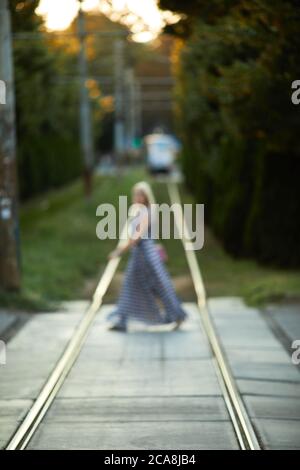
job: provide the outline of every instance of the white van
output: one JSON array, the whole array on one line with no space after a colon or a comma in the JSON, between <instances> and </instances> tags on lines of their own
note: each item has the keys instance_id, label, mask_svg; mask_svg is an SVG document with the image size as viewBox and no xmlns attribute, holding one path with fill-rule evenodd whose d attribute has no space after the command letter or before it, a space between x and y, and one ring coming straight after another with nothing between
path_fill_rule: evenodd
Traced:
<instances>
[{"instance_id":1,"label":"white van","mask_svg":"<svg viewBox=\"0 0 300 470\"><path fill-rule=\"evenodd\" d=\"M148 169L152 172L170 172L172 168L175 158L178 147L177 147L175 139L171 135L165 134L155 133L157 134L151 134L145 137L144 140L146 152L146 157Z\"/></svg>"}]
</instances>

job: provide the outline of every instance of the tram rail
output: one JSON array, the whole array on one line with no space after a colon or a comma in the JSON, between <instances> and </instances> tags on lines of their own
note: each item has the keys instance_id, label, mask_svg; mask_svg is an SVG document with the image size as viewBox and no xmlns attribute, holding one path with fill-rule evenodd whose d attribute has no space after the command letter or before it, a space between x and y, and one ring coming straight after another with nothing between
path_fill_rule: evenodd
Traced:
<instances>
[{"instance_id":1,"label":"tram rail","mask_svg":"<svg viewBox=\"0 0 300 470\"><path fill-rule=\"evenodd\" d=\"M120 257L108 261L94 294L93 298L59 360L47 379L38 396L22 422L13 435L6 446L6 450L25 449L54 400L78 357L97 313L103 301L104 296L114 276L120 261ZM203 280L195 252L186 250L184 240L182 240L197 299L198 307L203 327L212 351L213 363L222 393L239 445L241 450L259 450L260 446L250 419L239 392L232 374L220 341L216 333L209 311L205 289ZM167 187L171 203L181 203L178 187L175 182L168 182ZM178 213L175 213L175 223L179 223ZM124 242L122 236L119 246ZM127 230L127 223L122 231Z\"/></svg>"},{"instance_id":2,"label":"tram rail","mask_svg":"<svg viewBox=\"0 0 300 470\"><path fill-rule=\"evenodd\" d=\"M241 450L259 450L260 446L254 429L237 387L224 352L220 341L216 333L209 311L203 279L196 256L195 251L186 249L185 241L181 239L182 241L196 294L198 307L203 327L211 348L213 355L213 360L215 369L223 395L226 406L236 434ZM182 207L179 190L177 184L170 181L167 185L171 204L178 204ZM174 215L176 224L184 223L184 228L183 233L188 233L188 229L183 213L179 221L180 214L175 210Z\"/></svg>"}]
</instances>

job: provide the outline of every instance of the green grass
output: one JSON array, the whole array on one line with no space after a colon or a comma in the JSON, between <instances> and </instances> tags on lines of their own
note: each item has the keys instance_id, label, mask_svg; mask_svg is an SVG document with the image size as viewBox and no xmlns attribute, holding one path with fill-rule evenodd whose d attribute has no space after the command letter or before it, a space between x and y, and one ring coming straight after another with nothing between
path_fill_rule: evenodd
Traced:
<instances>
[{"instance_id":1,"label":"green grass","mask_svg":"<svg viewBox=\"0 0 300 470\"><path fill-rule=\"evenodd\" d=\"M99 241L95 232L97 223L96 208L100 203L109 202L118 206L118 198L120 194L130 194L130 189L135 182L142 179L149 179L142 170L127 171L122 178L109 176L95 178L94 192L90 201L86 202L83 196L81 181L77 181L71 185L62 189L50 192L24 205L21 210L22 274L22 289L20 293L0 293L0 305L8 307L34 311L53 310L60 301L84 298L89 298L92 288L87 289L87 284L95 285L106 263L107 255L116 245L116 240ZM204 248L197 253L208 296L243 296L248 303L255 304L297 295L300 291L300 271L287 271L262 267L250 260L236 260L227 255L210 231L206 228ZM180 240L163 241L169 256L168 268L173 277L188 276L188 269ZM166 186L154 181L153 186L158 202L169 202ZM182 202L192 202L191 196L181 188ZM187 293L186 299L193 296L192 287L186 287ZM121 262L121 270L125 268L126 258Z\"/></svg>"},{"instance_id":2,"label":"green grass","mask_svg":"<svg viewBox=\"0 0 300 470\"><path fill-rule=\"evenodd\" d=\"M288 270L262 266L250 259L234 259L225 252L220 243L208 228L205 229L205 240L203 249L197 252L197 256L204 280L205 285L208 296L242 296L249 305L262 305L268 302L283 300L293 298L300 300L300 270ZM193 202L193 197L181 188L181 192L182 202Z\"/></svg>"},{"instance_id":3,"label":"green grass","mask_svg":"<svg viewBox=\"0 0 300 470\"><path fill-rule=\"evenodd\" d=\"M105 202L110 202L117 205L119 194L129 194L131 186L139 176L139 172L126 175L122 178L106 177L95 177L94 193L90 201L86 202L83 196L81 181L77 181L73 184L60 190L50 192L43 196L33 200L21 207L20 215L22 258L22 289L20 293L0 293L0 305L4 306L29 310L51 310L56 307L56 303L60 301L82 298L86 297L84 286L86 281L97 278L103 269L109 252L115 247L117 240L108 240L100 241L96 236L96 225L99 220L96 216L96 209L99 204Z\"/></svg>"}]
</instances>

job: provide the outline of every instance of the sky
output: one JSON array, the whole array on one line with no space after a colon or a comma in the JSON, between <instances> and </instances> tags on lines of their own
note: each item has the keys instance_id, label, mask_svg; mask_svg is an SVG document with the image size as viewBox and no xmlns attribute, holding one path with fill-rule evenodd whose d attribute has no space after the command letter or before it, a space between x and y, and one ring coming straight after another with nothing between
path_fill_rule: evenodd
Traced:
<instances>
[{"instance_id":1,"label":"sky","mask_svg":"<svg viewBox=\"0 0 300 470\"><path fill-rule=\"evenodd\" d=\"M130 13L127 17L127 23L134 35L133 39L141 42L145 42L155 38L159 33L166 22L174 22L178 20L177 16L169 12L163 12L158 9L156 0L113 0L110 2L106 0L85 0L82 8L86 11L101 11L109 16L112 20L118 20L119 14L126 9ZM41 0L36 13L44 16L48 30L62 30L68 27L76 15L78 10L78 0ZM112 3L113 9L109 4Z\"/></svg>"}]
</instances>

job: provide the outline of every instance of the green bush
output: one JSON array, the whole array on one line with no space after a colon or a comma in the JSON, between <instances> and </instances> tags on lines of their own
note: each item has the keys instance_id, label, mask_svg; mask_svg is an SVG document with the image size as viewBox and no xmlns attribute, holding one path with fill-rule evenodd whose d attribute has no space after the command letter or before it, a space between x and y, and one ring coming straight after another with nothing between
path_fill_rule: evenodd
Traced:
<instances>
[{"instance_id":1,"label":"green bush","mask_svg":"<svg viewBox=\"0 0 300 470\"><path fill-rule=\"evenodd\" d=\"M300 151L298 142L300 107L291 103L291 83L300 77L299 51L300 47L300 4L295 0L275 0L271 3L267 0L248 1L242 0L194 0L184 3L177 0L160 0L161 7L185 14L184 19L178 23L168 27L168 31L179 37L175 58L177 126L183 142L183 169L188 186L199 202L206 203L205 220L210 224L228 252L237 256L251 256L264 263L290 267L300 266L299 222L300 194L298 178L300 166Z\"/></svg>"},{"instance_id":2,"label":"green bush","mask_svg":"<svg viewBox=\"0 0 300 470\"><path fill-rule=\"evenodd\" d=\"M39 38L21 40L17 38L13 43L16 101L17 137L17 158L18 162L20 195L22 199L26 199L39 193L65 184L78 176L81 170L78 130L78 113L74 112L78 107L78 85L70 84L66 87L57 82L60 75L68 72L70 63L74 59L72 55L59 48L55 48L50 44L45 35L41 34ZM35 12L39 2L35 0L20 3L16 0L9 0L12 17L13 33L25 32L34 33L42 29L43 21Z\"/></svg>"},{"instance_id":3,"label":"green bush","mask_svg":"<svg viewBox=\"0 0 300 470\"><path fill-rule=\"evenodd\" d=\"M80 149L77 142L65 139L60 136L50 136L52 135L34 139L32 142L23 139L18 152L19 178L20 195L23 200L52 188L61 186L75 179L81 173L81 160Z\"/></svg>"}]
</instances>

